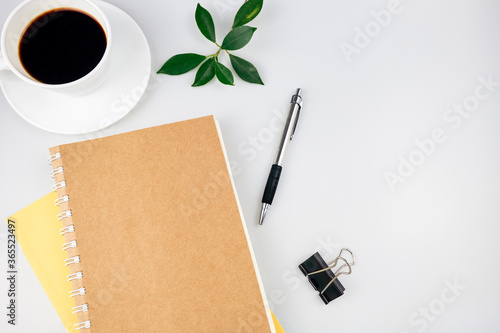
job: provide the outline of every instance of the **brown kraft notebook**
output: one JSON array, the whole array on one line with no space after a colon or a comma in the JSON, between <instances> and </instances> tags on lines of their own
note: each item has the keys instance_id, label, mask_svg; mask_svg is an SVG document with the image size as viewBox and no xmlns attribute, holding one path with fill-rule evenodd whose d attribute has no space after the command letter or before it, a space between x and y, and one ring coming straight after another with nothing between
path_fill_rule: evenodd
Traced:
<instances>
[{"instance_id":1,"label":"brown kraft notebook","mask_svg":"<svg viewBox=\"0 0 500 333\"><path fill-rule=\"evenodd\" d=\"M107 137L53 147L50 151L56 190L59 198L61 230L65 237L68 260L64 263L70 267L73 290L70 296L75 298L79 324L76 328L85 333L142 332L270 333L275 331L249 238L238 201L217 122L210 116L135 131Z\"/></svg>"}]
</instances>

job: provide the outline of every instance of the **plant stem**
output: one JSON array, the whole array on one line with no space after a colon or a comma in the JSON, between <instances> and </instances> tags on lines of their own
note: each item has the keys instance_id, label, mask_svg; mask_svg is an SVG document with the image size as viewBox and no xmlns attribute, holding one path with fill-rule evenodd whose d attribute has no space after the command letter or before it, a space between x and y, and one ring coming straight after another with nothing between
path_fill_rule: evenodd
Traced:
<instances>
[{"instance_id":1,"label":"plant stem","mask_svg":"<svg viewBox=\"0 0 500 333\"><path fill-rule=\"evenodd\" d=\"M222 50L222 49L220 46L218 50L216 53L206 56L207 58L212 57L218 57L218 56Z\"/></svg>"}]
</instances>

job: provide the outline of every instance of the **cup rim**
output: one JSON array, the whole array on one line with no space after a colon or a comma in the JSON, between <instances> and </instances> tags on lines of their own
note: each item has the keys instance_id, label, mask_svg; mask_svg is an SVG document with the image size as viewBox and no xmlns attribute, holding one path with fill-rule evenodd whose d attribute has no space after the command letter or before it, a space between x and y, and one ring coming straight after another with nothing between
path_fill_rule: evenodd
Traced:
<instances>
[{"instance_id":1,"label":"cup rim","mask_svg":"<svg viewBox=\"0 0 500 333\"><path fill-rule=\"evenodd\" d=\"M0 38L0 51L4 61L8 66L9 70L13 72L17 77L30 84L40 87L54 90L72 87L77 85L85 81L99 71L101 67L105 66L106 60L109 56L112 43L112 33L110 23L107 17L99 7L93 0L81 0L90 4L100 15L103 22L102 22L86 11L71 6L71 4L64 6L62 5L55 8L74 8L84 12L100 23L105 24L106 44L106 49L99 63L87 74L77 80L61 84L49 84L38 81L32 77L28 77L17 70L11 62L5 51L6 47L5 42L6 38L7 28L14 16L25 6L29 3L38 0L25 0L13 9L7 18L3 26Z\"/></svg>"}]
</instances>

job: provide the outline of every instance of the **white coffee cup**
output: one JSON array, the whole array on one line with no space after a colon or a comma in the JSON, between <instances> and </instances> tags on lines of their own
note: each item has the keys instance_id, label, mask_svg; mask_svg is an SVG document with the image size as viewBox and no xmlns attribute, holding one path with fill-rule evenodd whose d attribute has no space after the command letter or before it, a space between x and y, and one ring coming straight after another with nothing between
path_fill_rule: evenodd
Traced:
<instances>
[{"instance_id":1,"label":"white coffee cup","mask_svg":"<svg viewBox=\"0 0 500 333\"><path fill-rule=\"evenodd\" d=\"M110 25L108 20L104 14L92 0L27 0L17 6L14 10L8 17L4 25L0 39L0 71L5 70L10 70L20 79L35 86L57 92L68 94L80 95L88 93L97 88L104 80L106 71L110 56L112 39ZM19 51L19 46L22 38L27 28L34 19L45 13L59 8L64 9L75 9L83 12L92 17L102 26L106 36L107 43L105 52L100 61L94 69L84 76L72 82L60 84L49 84L40 82L35 79L26 71L21 62Z\"/></svg>"}]
</instances>

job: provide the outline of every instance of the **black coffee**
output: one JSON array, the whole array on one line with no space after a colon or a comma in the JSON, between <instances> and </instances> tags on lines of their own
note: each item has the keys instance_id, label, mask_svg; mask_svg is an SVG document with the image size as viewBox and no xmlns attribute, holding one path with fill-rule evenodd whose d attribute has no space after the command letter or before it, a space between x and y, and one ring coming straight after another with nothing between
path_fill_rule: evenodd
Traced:
<instances>
[{"instance_id":1,"label":"black coffee","mask_svg":"<svg viewBox=\"0 0 500 333\"><path fill-rule=\"evenodd\" d=\"M39 16L31 22L24 33L19 46L20 59L25 69L34 79L47 84L62 84L71 82L81 78L93 70L100 61L106 49L106 35L101 25L92 17L80 11L65 8L47 12Z\"/></svg>"}]
</instances>

